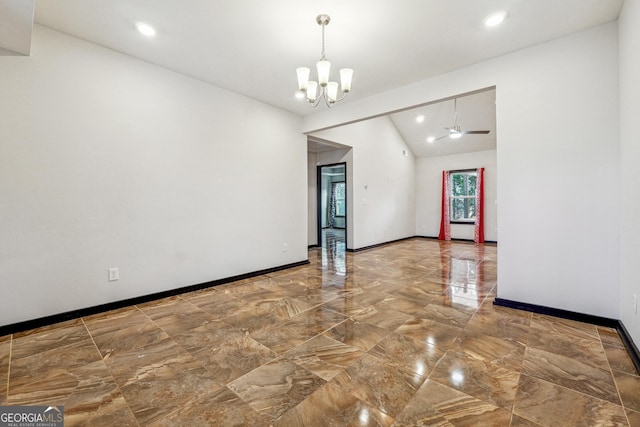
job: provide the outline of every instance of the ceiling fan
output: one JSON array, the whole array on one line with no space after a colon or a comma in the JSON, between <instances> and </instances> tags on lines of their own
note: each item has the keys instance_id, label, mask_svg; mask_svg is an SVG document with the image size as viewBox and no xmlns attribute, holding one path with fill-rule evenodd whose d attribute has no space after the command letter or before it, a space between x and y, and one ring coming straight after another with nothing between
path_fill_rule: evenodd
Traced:
<instances>
[{"instance_id":1,"label":"ceiling fan","mask_svg":"<svg viewBox=\"0 0 640 427\"><path fill-rule=\"evenodd\" d=\"M452 139L456 139L468 134L470 135L477 134L489 134L491 130L462 130L457 121L457 98L454 98L454 123L452 127L445 127L445 129L449 131L449 134L439 137L435 138L434 141L440 140L448 137Z\"/></svg>"}]
</instances>

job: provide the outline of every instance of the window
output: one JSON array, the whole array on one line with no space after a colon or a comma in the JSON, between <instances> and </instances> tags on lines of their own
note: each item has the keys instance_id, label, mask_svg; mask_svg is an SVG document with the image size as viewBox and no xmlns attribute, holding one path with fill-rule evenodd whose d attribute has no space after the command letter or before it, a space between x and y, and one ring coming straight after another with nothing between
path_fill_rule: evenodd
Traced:
<instances>
[{"instance_id":1,"label":"window","mask_svg":"<svg viewBox=\"0 0 640 427\"><path fill-rule=\"evenodd\" d=\"M450 222L455 223L471 223L475 222L476 214L476 202L477 174L476 170L467 170L463 171L450 171L450 187L451 191L450 200Z\"/></svg>"},{"instance_id":2,"label":"window","mask_svg":"<svg viewBox=\"0 0 640 427\"><path fill-rule=\"evenodd\" d=\"M335 199L335 217L344 217L346 209L345 198L345 182L335 182L331 185L333 185L333 192Z\"/></svg>"}]
</instances>

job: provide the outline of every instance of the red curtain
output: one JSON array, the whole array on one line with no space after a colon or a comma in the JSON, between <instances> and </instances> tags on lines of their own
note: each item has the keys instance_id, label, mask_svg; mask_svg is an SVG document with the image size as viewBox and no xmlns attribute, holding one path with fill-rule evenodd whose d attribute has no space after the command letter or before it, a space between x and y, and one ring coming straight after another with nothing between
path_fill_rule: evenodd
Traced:
<instances>
[{"instance_id":1,"label":"red curtain","mask_svg":"<svg viewBox=\"0 0 640 427\"><path fill-rule=\"evenodd\" d=\"M438 238L440 240L451 240L449 209L450 201L450 194L449 171L443 171L442 176L442 196L441 215L441 219L440 230Z\"/></svg>"},{"instance_id":2,"label":"red curtain","mask_svg":"<svg viewBox=\"0 0 640 427\"><path fill-rule=\"evenodd\" d=\"M476 216L474 228L474 241L477 243L484 243L484 168L477 168L477 180L476 203Z\"/></svg>"}]
</instances>

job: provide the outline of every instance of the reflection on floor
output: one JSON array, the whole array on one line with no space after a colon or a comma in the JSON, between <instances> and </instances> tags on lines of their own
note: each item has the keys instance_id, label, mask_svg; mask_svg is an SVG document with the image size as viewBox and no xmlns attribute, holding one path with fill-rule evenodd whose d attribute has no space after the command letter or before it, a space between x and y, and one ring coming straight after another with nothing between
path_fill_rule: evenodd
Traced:
<instances>
[{"instance_id":1,"label":"reflection on floor","mask_svg":"<svg viewBox=\"0 0 640 427\"><path fill-rule=\"evenodd\" d=\"M496 283L496 247L412 239L357 253L345 253L342 245L309 251L310 265L0 338L0 405L65 405L66 425L310 426L429 425L517 426L640 425L640 379L614 330L492 306Z\"/></svg>"},{"instance_id":2,"label":"reflection on floor","mask_svg":"<svg viewBox=\"0 0 640 427\"><path fill-rule=\"evenodd\" d=\"M320 247L322 252L321 264L324 269L343 275L346 274L346 233L345 229L339 229L332 228L328 229L323 229L322 232Z\"/></svg>"}]
</instances>

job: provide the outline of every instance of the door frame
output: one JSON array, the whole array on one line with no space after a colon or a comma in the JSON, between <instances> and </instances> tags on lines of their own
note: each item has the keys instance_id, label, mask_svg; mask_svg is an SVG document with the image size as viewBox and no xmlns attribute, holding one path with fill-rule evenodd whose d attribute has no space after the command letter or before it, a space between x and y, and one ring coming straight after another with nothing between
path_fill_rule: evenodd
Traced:
<instances>
[{"instance_id":1,"label":"door frame","mask_svg":"<svg viewBox=\"0 0 640 427\"><path fill-rule=\"evenodd\" d=\"M349 223L348 220L348 200L349 196L348 185L347 162L340 162L338 163L333 163L329 164L317 165L316 185L317 205L316 213L317 233L317 240L319 248L323 246L322 233L322 168L327 168L339 166L344 166L345 198L345 248L348 247L348 243L347 239Z\"/></svg>"}]
</instances>

